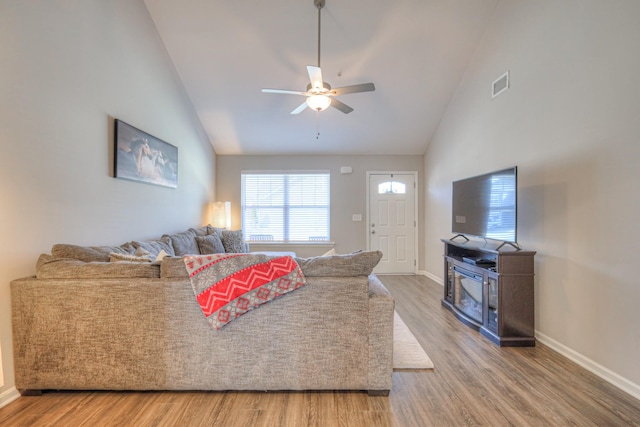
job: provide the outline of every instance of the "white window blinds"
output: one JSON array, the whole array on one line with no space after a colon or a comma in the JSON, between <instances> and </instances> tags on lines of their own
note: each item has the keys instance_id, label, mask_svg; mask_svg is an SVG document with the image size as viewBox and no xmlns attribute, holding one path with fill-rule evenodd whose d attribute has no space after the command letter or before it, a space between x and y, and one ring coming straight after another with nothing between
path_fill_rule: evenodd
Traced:
<instances>
[{"instance_id":1,"label":"white window blinds","mask_svg":"<svg viewBox=\"0 0 640 427\"><path fill-rule=\"evenodd\" d=\"M328 172L316 172L278 173L260 172L260 173L242 173L242 220L244 236L249 241L302 242L329 241L330 183L330 176Z\"/></svg>"}]
</instances>

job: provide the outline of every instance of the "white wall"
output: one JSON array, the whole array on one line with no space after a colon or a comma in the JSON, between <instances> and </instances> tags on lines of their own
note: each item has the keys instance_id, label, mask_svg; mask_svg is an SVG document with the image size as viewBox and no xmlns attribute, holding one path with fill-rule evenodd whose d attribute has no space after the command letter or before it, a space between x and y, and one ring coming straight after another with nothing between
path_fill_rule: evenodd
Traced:
<instances>
[{"instance_id":1,"label":"white wall","mask_svg":"<svg viewBox=\"0 0 640 427\"><path fill-rule=\"evenodd\" d=\"M1 0L0 5L0 169L0 237L0 338L5 385L0 388L0 402L10 394L14 384L10 308L10 280L35 273L35 263L40 253L49 252L52 244L62 242L78 244L120 244L128 240L160 237L161 233L180 231L203 222L203 207L214 195L214 153L185 94L142 0L47 1ZM179 181L177 190L111 178L113 118L121 119L177 146L179 151Z\"/></svg>"},{"instance_id":2,"label":"white wall","mask_svg":"<svg viewBox=\"0 0 640 427\"><path fill-rule=\"evenodd\" d=\"M426 231L426 267L429 272L442 278L441 238L450 236L450 181L513 165L519 166L519 242L527 249L536 250L536 327L539 337L640 398L640 370L637 363L640 352L638 257L640 250L640 169L637 164L640 154L640 56L637 49L640 44L640 1L565 0L515 1L501 1L490 24L425 155ZM490 98L491 82L510 69L511 88L494 100Z\"/></svg>"},{"instance_id":3,"label":"white wall","mask_svg":"<svg viewBox=\"0 0 640 427\"><path fill-rule=\"evenodd\" d=\"M241 174L243 170L329 170L331 175L331 240L335 242L335 250L339 253L345 253L366 248L367 229L365 220L366 216L366 171L418 171L418 180L422 180L423 164L422 156L387 156L359 155L331 156L325 155L303 156L225 156L219 155L217 159L216 175L216 191L219 201L232 201L232 228L241 228L241 213L240 209L241 189ZM322 246L315 248L316 252L299 248L284 248L296 251L299 256L310 256L321 255L327 248ZM419 218L423 218L423 208L424 202L420 193L418 202L419 206ZM352 174L342 174L339 169L343 166L352 166ZM362 214L363 221L357 222L352 221L352 214ZM269 250L255 244L251 244L252 250ZM423 246L419 245L418 259L422 259ZM423 224L419 222L419 230L423 229ZM419 270L424 267L419 264Z\"/></svg>"}]
</instances>

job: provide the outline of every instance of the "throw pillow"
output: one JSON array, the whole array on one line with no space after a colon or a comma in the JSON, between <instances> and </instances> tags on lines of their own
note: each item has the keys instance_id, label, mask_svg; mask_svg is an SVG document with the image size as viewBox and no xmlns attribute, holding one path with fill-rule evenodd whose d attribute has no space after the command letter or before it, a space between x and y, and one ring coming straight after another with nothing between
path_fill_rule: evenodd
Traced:
<instances>
[{"instance_id":1,"label":"throw pillow","mask_svg":"<svg viewBox=\"0 0 640 427\"><path fill-rule=\"evenodd\" d=\"M225 253L225 248L220 238L216 233L211 235L203 236L196 236L195 239L199 249L199 253L204 255L207 254L212 254Z\"/></svg>"},{"instance_id":2,"label":"throw pillow","mask_svg":"<svg viewBox=\"0 0 640 427\"><path fill-rule=\"evenodd\" d=\"M159 254L155 257L154 262L154 264L158 264L162 263L163 259L168 256L171 256L168 254L163 250L161 250Z\"/></svg>"},{"instance_id":3,"label":"throw pillow","mask_svg":"<svg viewBox=\"0 0 640 427\"><path fill-rule=\"evenodd\" d=\"M218 234L219 237L221 237L221 232L224 228L213 227L213 226L209 224L210 225L203 226L196 229L192 228L189 229L189 231L193 231L197 236L204 236L214 234Z\"/></svg>"},{"instance_id":4,"label":"throw pillow","mask_svg":"<svg viewBox=\"0 0 640 427\"><path fill-rule=\"evenodd\" d=\"M226 253L247 253L247 248L243 236L242 230L222 230L222 242Z\"/></svg>"},{"instance_id":5,"label":"throw pillow","mask_svg":"<svg viewBox=\"0 0 640 427\"><path fill-rule=\"evenodd\" d=\"M212 227L211 225L207 225L198 228L196 229L192 228L188 229L196 234L194 235L200 236L204 236L211 233L209 233L209 228L213 228Z\"/></svg>"},{"instance_id":6,"label":"throw pillow","mask_svg":"<svg viewBox=\"0 0 640 427\"><path fill-rule=\"evenodd\" d=\"M171 240L167 235L161 238L162 239L147 241L131 241L132 245L137 249L141 248L145 250L151 254L155 259L162 249L169 255L175 255Z\"/></svg>"},{"instance_id":7,"label":"throw pillow","mask_svg":"<svg viewBox=\"0 0 640 427\"><path fill-rule=\"evenodd\" d=\"M337 254L336 253L334 248L331 249L325 253L320 256L326 256L324 257L329 256Z\"/></svg>"},{"instance_id":8,"label":"throw pillow","mask_svg":"<svg viewBox=\"0 0 640 427\"><path fill-rule=\"evenodd\" d=\"M171 241L175 256L181 256L189 254L198 254L198 247L194 239L197 235L195 229L189 229L189 230L179 233L169 235L165 235L162 237L168 237Z\"/></svg>"},{"instance_id":9,"label":"throw pillow","mask_svg":"<svg viewBox=\"0 0 640 427\"><path fill-rule=\"evenodd\" d=\"M208 233L209 235L214 234L221 238L222 238L222 232L227 229L223 228L216 227L210 226L209 226L209 231Z\"/></svg>"},{"instance_id":10,"label":"throw pillow","mask_svg":"<svg viewBox=\"0 0 640 427\"><path fill-rule=\"evenodd\" d=\"M151 254L143 248L138 248L134 254L111 253L109 262L137 262L144 263L148 262L152 263L157 262L157 259ZM161 251L162 254L165 251Z\"/></svg>"},{"instance_id":11,"label":"throw pillow","mask_svg":"<svg viewBox=\"0 0 640 427\"><path fill-rule=\"evenodd\" d=\"M128 262L147 263L151 263L152 261L150 258L143 256L115 253L110 253L109 258L110 262Z\"/></svg>"}]
</instances>

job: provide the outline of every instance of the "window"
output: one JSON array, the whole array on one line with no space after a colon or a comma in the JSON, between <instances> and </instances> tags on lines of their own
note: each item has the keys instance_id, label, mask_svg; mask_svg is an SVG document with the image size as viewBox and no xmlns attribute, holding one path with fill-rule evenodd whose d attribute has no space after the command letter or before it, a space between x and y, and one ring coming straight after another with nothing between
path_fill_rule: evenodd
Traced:
<instances>
[{"instance_id":1,"label":"window","mask_svg":"<svg viewBox=\"0 0 640 427\"><path fill-rule=\"evenodd\" d=\"M330 176L328 172L300 172L292 173L246 172L242 174L242 193L241 197L243 230L245 238L249 241L299 242L325 242L329 240L330 184Z\"/></svg>"},{"instance_id":2,"label":"window","mask_svg":"<svg viewBox=\"0 0 640 427\"><path fill-rule=\"evenodd\" d=\"M378 185L378 194L406 194L406 185L402 183L398 182L388 181L390 182L385 182Z\"/></svg>"}]
</instances>

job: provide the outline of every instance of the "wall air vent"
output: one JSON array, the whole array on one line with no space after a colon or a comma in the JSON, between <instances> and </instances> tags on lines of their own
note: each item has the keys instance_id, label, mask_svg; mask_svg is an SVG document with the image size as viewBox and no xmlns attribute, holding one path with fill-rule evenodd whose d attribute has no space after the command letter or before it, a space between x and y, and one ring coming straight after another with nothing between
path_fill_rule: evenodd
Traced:
<instances>
[{"instance_id":1,"label":"wall air vent","mask_svg":"<svg viewBox=\"0 0 640 427\"><path fill-rule=\"evenodd\" d=\"M509 70L505 73L492 83L492 99L496 97L500 94L505 91L509 88Z\"/></svg>"}]
</instances>

